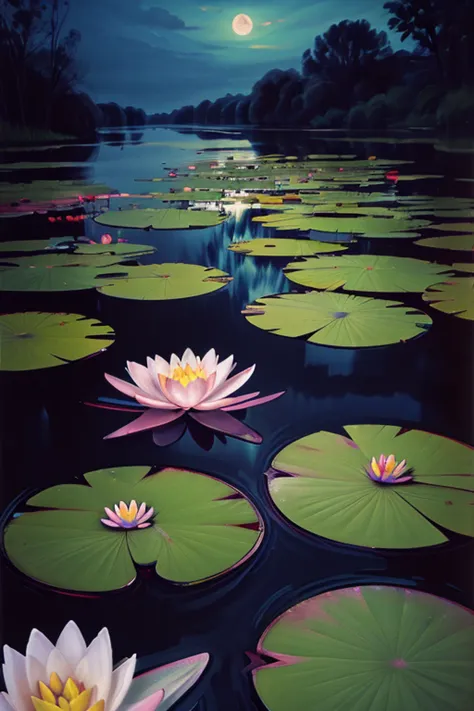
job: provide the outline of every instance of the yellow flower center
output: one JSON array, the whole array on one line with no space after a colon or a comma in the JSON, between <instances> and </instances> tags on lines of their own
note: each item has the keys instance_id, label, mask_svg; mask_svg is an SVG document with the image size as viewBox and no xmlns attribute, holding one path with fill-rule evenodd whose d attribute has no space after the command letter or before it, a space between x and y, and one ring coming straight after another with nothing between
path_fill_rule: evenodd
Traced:
<instances>
[{"instance_id":1,"label":"yellow flower center","mask_svg":"<svg viewBox=\"0 0 474 711\"><path fill-rule=\"evenodd\" d=\"M174 369L170 376L170 379L180 382L183 387L187 387L188 384L194 381L199 378L206 380L208 377L206 372L201 366L197 366L194 370L188 363L184 369L180 365Z\"/></svg>"},{"instance_id":2,"label":"yellow flower center","mask_svg":"<svg viewBox=\"0 0 474 711\"><path fill-rule=\"evenodd\" d=\"M35 711L78 711L104 711L104 700L99 700L90 707L90 701L92 693L92 689L84 689L82 684L77 684L70 676L63 685L59 676L54 672L50 675L49 686L40 681L38 685L39 691L39 697L33 696L31 698Z\"/></svg>"}]
</instances>

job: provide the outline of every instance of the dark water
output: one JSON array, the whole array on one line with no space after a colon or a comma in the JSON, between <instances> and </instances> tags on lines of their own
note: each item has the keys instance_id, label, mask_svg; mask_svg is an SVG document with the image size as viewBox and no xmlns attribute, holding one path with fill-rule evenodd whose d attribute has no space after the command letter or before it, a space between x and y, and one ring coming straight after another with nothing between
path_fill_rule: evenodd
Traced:
<instances>
[{"instance_id":1,"label":"dark water","mask_svg":"<svg viewBox=\"0 0 474 711\"><path fill-rule=\"evenodd\" d=\"M420 551L384 553L338 544L299 532L283 519L269 501L264 474L276 452L291 441L318 430L340 431L345 424L385 423L426 430L472 444L472 324L429 310L435 324L425 336L407 343L374 349L343 349L322 347L266 333L249 324L239 311L260 296L290 290L281 270L288 260L246 258L225 249L232 240L245 236L271 235L271 231L251 222L249 211L217 228L187 231L149 232L122 230L122 238L158 247L155 254L140 259L142 263L180 261L218 267L234 276L232 284L214 294L172 302L131 302L101 296L96 293L2 295L2 312L26 309L64 310L98 317L116 329L116 343L96 358L39 373L1 374L2 509L24 499L26 492L80 479L83 472L106 467L142 464L185 467L212 474L240 489L260 509L267 530L262 546L246 565L209 583L182 589L157 579L154 573L142 571L132 588L100 596L83 597L61 594L23 578L3 557L1 568L2 640L22 651L33 626L54 639L71 617L90 638L104 625L109 628L117 660L136 651L143 669L203 651L209 651L213 661L199 684L175 708L179 711L253 711L264 709L252 688L247 651L255 650L260 635L273 619L295 603L324 590L371 582L412 586L472 607L472 542L456 535L444 546ZM245 422L264 437L260 446L231 439L223 441L187 431L179 442L161 449L155 445L150 432L105 442L103 437L132 419L131 414L87 407L84 403L115 394L103 379L103 371L120 375L127 359L144 363L147 355L181 353L188 346L201 355L213 346L222 358L233 353L241 369L257 363L251 387L265 394L286 389L286 395L273 403L246 411ZM89 156L90 164L42 177L86 177L126 192L147 191L152 184L135 182L135 178L162 175L163 167L196 158L194 151L222 146L232 148L232 139L224 135L213 141L161 130L145 134L144 140L173 142L172 146L132 143L77 149L70 161ZM403 144L343 143L343 152L416 160L406 171L445 175L443 180L399 184L400 194L468 195L472 184L456 182L453 178L472 175L472 154L440 151L431 144ZM353 251L452 260L452 255L422 251L408 240L360 240ZM43 219L26 217L2 222L2 239L25 239L66 234ZM285 135L284 152L335 152L332 142L306 139ZM260 153L281 151L281 136L257 135ZM71 228L96 239L104 230L90 220ZM46 152L39 160L66 160L65 151ZM403 301L423 309L422 295L410 295Z\"/></svg>"}]
</instances>

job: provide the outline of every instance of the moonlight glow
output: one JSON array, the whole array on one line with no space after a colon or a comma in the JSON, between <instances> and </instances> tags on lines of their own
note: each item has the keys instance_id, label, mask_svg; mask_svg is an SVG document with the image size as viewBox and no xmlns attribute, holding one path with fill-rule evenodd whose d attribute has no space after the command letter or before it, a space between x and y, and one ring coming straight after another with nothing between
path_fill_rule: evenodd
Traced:
<instances>
[{"instance_id":1,"label":"moonlight glow","mask_svg":"<svg viewBox=\"0 0 474 711\"><path fill-rule=\"evenodd\" d=\"M248 15L240 14L233 18L232 28L235 33L239 35L248 35L252 31L253 27L253 23L251 19Z\"/></svg>"}]
</instances>

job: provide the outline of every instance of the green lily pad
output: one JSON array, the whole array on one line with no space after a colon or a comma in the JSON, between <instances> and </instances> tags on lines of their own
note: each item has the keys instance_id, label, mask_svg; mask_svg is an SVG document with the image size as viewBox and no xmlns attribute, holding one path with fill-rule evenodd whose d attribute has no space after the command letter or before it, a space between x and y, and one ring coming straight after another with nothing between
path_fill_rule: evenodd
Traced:
<instances>
[{"instance_id":1,"label":"green lily pad","mask_svg":"<svg viewBox=\"0 0 474 711\"><path fill-rule=\"evenodd\" d=\"M281 294L259 299L243 312L249 322L262 329L278 335L295 338L302 337L310 343L351 348L369 347L386 345L408 340L424 333L432 325L432 320L424 313L405 306L399 302L326 292L310 292L301 294Z\"/></svg>"},{"instance_id":2,"label":"green lily pad","mask_svg":"<svg viewBox=\"0 0 474 711\"><path fill-rule=\"evenodd\" d=\"M339 232L360 235L366 237L388 237L392 238L415 237L420 236L415 230L428 226L430 222L423 220L412 220L405 218L396 219L386 218L364 217L347 218L343 217L315 217L308 215L295 214L290 211L286 213L274 213L267 215L254 217L253 221L262 223L266 227L271 227L279 230L298 230L302 231L311 230L323 232Z\"/></svg>"},{"instance_id":3,"label":"green lily pad","mask_svg":"<svg viewBox=\"0 0 474 711\"><path fill-rule=\"evenodd\" d=\"M451 279L450 281L433 285L430 289L423 294L423 300L436 310L467 320L474 320L474 277L463 277L465 278Z\"/></svg>"},{"instance_id":4,"label":"green lily pad","mask_svg":"<svg viewBox=\"0 0 474 711\"><path fill-rule=\"evenodd\" d=\"M474 235L474 222L464 222L462 223L451 223L432 225L432 229L441 230L439 231L456 232L469 233L470 235Z\"/></svg>"},{"instance_id":5,"label":"green lily pad","mask_svg":"<svg viewBox=\"0 0 474 711\"><path fill-rule=\"evenodd\" d=\"M163 193L157 192L151 193L152 197L164 201L181 201L204 202L218 202L222 200L222 191L215 191L193 190L191 192L183 191L172 193Z\"/></svg>"},{"instance_id":6,"label":"green lily pad","mask_svg":"<svg viewBox=\"0 0 474 711\"><path fill-rule=\"evenodd\" d=\"M269 478L270 495L277 508L293 523L309 532L341 543L389 549L407 549L436 545L447 541L446 535L437 527L474 537L474 518L471 513L474 500L473 449L459 442L418 430L403 431L399 426L370 425L344 426L350 438L338 434L321 431L296 440L279 452L273 460ZM414 479L408 483L384 484L373 481L366 472L373 456L378 460L381 454L394 454L397 463L405 459Z\"/></svg>"},{"instance_id":7,"label":"green lily pad","mask_svg":"<svg viewBox=\"0 0 474 711\"><path fill-rule=\"evenodd\" d=\"M35 370L63 365L87 357L104 350L114 342L114 334L113 329L97 320L76 314L47 313L37 312L18 313L0 315L0 371L18 371Z\"/></svg>"},{"instance_id":8,"label":"green lily pad","mask_svg":"<svg viewBox=\"0 0 474 711\"><path fill-rule=\"evenodd\" d=\"M330 591L308 599L287 610L270 625L259 640L257 652L277 662L265 664L253 671L255 690L269 711L394 711L464 711L470 707L474 690L472 675L474 659L474 616L470 610L433 595L409 589L385 586L361 586Z\"/></svg>"},{"instance_id":9,"label":"green lily pad","mask_svg":"<svg viewBox=\"0 0 474 711\"><path fill-rule=\"evenodd\" d=\"M227 273L215 268L191 264L173 263L131 267L127 270L129 278L121 279L98 288L100 292L108 296L127 299L142 300L166 300L187 298L207 294L222 288L233 279Z\"/></svg>"},{"instance_id":10,"label":"green lily pad","mask_svg":"<svg viewBox=\"0 0 474 711\"><path fill-rule=\"evenodd\" d=\"M109 211L95 218L96 223L108 226L127 228L171 230L201 228L219 225L228 218L217 211L203 210L185 210L172 208L162 209L151 208L149 209L138 209L114 211Z\"/></svg>"},{"instance_id":11,"label":"green lily pad","mask_svg":"<svg viewBox=\"0 0 474 711\"><path fill-rule=\"evenodd\" d=\"M3 258L0 257L0 263L16 266L22 268L38 269L76 266L101 268L117 264L125 260L125 256L117 256L105 254L92 255L80 254L73 252L51 252L44 254L39 254L30 256Z\"/></svg>"},{"instance_id":12,"label":"green lily pad","mask_svg":"<svg viewBox=\"0 0 474 711\"><path fill-rule=\"evenodd\" d=\"M71 198L72 201L80 196L90 195L93 196L101 195L110 193L110 188L105 185L88 183L87 181L61 180L35 180L29 183L0 183L0 203L10 203L19 199L25 199L34 202L53 202L67 198Z\"/></svg>"},{"instance_id":13,"label":"green lily pad","mask_svg":"<svg viewBox=\"0 0 474 711\"><path fill-rule=\"evenodd\" d=\"M50 247L50 242L47 240L21 240L17 241L0 242L0 253L34 252L41 251Z\"/></svg>"},{"instance_id":14,"label":"green lily pad","mask_svg":"<svg viewBox=\"0 0 474 711\"><path fill-rule=\"evenodd\" d=\"M454 263L451 268L455 270L455 271L459 271L463 272L474 273L474 263Z\"/></svg>"},{"instance_id":15,"label":"green lily pad","mask_svg":"<svg viewBox=\"0 0 474 711\"><path fill-rule=\"evenodd\" d=\"M348 249L345 246L312 240L298 239L287 239L283 238L273 239L257 238L252 240L235 243L229 245L228 249L234 252L257 257L269 256L280 257L294 257L312 255L320 253L342 251Z\"/></svg>"},{"instance_id":16,"label":"green lily pad","mask_svg":"<svg viewBox=\"0 0 474 711\"><path fill-rule=\"evenodd\" d=\"M4 533L5 550L13 565L30 577L57 588L79 591L99 592L124 588L136 578L136 565L155 565L156 574L165 579L180 584L190 584L214 578L244 563L257 548L263 538L263 522L253 505L235 488L206 474L170 468L149 475L149 467L120 467L86 473L85 477L89 486L70 484L56 486L41 492L26 502L33 507L47 509L22 514L9 522ZM105 517L104 507L112 508L122 500L128 505L134 500L154 509L151 526L141 529L108 528L100 520Z\"/></svg>"},{"instance_id":17,"label":"green lily pad","mask_svg":"<svg viewBox=\"0 0 474 711\"><path fill-rule=\"evenodd\" d=\"M419 260L408 258L367 255L345 255L338 257L310 258L300 262L289 263L284 270L286 277L296 283L311 288L333 291L341 287L346 291L367 292L422 292L441 278L452 275L447 266L433 264Z\"/></svg>"},{"instance_id":18,"label":"green lily pad","mask_svg":"<svg viewBox=\"0 0 474 711\"><path fill-rule=\"evenodd\" d=\"M88 244L77 242L72 242L70 246L74 248L74 254L85 255L97 255L108 254L120 256L122 258L138 257L147 254L155 253L156 248L150 245L146 245L129 243L113 243L108 245L96 244Z\"/></svg>"},{"instance_id":19,"label":"green lily pad","mask_svg":"<svg viewBox=\"0 0 474 711\"><path fill-rule=\"evenodd\" d=\"M445 237L424 238L415 242L415 244L422 246L430 247L438 249L442 249L462 251L470 251L474 250L474 236L469 234L459 234L457 235L452 235Z\"/></svg>"},{"instance_id":20,"label":"green lily pad","mask_svg":"<svg viewBox=\"0 0 474 711\"><path fill-rule=\"evenodd\" d=\"M88 267L60 266L49 268L47 266L6 268L0 272L0 291L33 291L54 292L75 291L91 289L110 282L115 283L112 276L119 275L125 277L130 269L112 264L111 266L102 268Z\"/></svg>"}]
</instances>

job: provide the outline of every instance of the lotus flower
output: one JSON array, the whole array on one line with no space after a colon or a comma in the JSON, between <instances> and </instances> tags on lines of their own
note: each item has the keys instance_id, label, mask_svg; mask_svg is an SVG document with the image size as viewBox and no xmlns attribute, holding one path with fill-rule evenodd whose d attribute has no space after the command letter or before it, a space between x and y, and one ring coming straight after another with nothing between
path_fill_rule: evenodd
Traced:
<instances>
[{"instance_id":1,"label":"lotus flower","mask_svg":"<svg viewBox=\"0 0 474 711\"><path fill-rule=\"evenodd\" d=\"M119 505L114 505L115 512L105 506L105 512L108 518L101 519L101 522L105 525L112 528L133 529L137 528L142 529L151 526L151 519L154 514L154 508L147 509L145 501L138 507L137 502L133 499L128 507L125 502L121 501Z\"/></svg>"},{"instance_id":2,"label":"lotus flower","mask_svg":"<svg viewBox=\"0 0 474 711\"><path fill-rule=\"evenodd\" d=\"M106 380L119 391L134 398L138 403L154 409L171 411L161 425L179 418L183 412L193 409L203 411L217 410L232 411L243 409L265 403L280 397L284 391L274 394L258 398L259 392L233 397L228 397L244 385L251 377L255 369L255 365L230 378L228 377L235 366L232 355L220 363L213 348L202 358L197 357L188 347L180 360L174 353L169 363L158 355L147 359L147 367L134 362L127 362L128 372L135 384L134 385L105 373Z\"/></svg>"},{"instance_id":3,"label":"lotus flower","mask_svg":"<svg viewBox=\"0 0 474 711\"><path fill-rule=\"evenodd\" d=\"M371 461L370 466L367 470L368 476L374 481L384 484L398 484L407 482L413 479L412 475L401 476L407 472L406 459L397 464L393 453L387 457L381 454L378 461L373 457Z\"/></svg>"},{"instance_id":4,"label":"lotus flower","mask_svg":"<svg viewBox=\"0 0 474 711\"><path fill-rule=\"evenodd\" d=\"M154 711L159 706L161 711L165 711L195 683L204 670L209 660L209 655L203 654L190 657L151 671L133 680L136 663L136 654L126 660L112 670L112 649L108 630L104 627L88 648L77 625L71 620L62 631L55 646L39 631L35 629L30 634L25 657L5 644L3 672L7 692L0 693L0 710L6 711Z\"/></svg>"}]
</instances>

